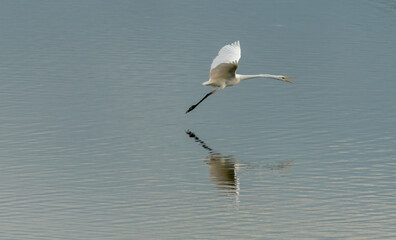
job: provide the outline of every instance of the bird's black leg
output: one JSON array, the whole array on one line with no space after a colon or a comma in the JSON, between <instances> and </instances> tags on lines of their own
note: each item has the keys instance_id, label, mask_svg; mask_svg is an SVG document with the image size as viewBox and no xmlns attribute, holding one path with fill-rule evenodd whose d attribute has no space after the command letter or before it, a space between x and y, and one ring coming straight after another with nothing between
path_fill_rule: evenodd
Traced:
<instances>
[{"instance_id":1,"label":"bird's black leg","mask_svg":"<svg viewBox=\"0 0 396 240\"><path fill-rule=\"evenodd\" d=\"M209 96L217 91L215 90L213 90L213 91L207 94L196 104L191 106L186 112L187 113L191 111L196 108L199 104Z\"/></svg>"}]
</instances>

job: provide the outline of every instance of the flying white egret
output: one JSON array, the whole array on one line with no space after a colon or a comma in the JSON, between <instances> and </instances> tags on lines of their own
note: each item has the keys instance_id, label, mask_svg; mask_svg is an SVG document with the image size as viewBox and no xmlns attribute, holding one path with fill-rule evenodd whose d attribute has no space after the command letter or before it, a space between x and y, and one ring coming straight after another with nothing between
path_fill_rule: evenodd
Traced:
<instances>
[{"instance_id":1,"label":"flying white egret","mask_svg":"<svg viewBox=\"0 0 396 240\"><path fill-rule=\"evenodd\" d=\"M216 89L207 94L196 104L191 106L186 112L187 113L191 111L196 108L199 104L209 96L217 91L224 89L226 87L237 85L239 83L244 80L255 78L269 78L286 82L294 83L286 79L295 78L293 77L288 77L281 75L260 74L254 75L246 75L236 74L236 70L238 67L238 62L241 56L241 50L239 41L234 42L221 48L218 54L214 59L211 65L210 74L209 73L210 79L206 82L202 83L202 85L215 87Z\"/></svg>"}]
</instances>

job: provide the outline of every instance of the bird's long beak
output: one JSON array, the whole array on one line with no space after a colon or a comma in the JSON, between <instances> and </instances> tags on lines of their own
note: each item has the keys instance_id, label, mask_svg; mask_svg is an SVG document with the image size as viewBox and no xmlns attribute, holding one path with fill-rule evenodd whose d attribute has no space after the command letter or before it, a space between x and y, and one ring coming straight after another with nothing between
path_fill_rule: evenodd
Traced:
<instances>
[{"instance_id":1,"label":"bird's long beak","mask_svg":"<svg viewBox=\"0 0 396 240\"><path fill-rule=\"evenodd\" d=\"M294 84L294 83L286 79L293 79L296 77L283 77L282 80L289 83Z\"/></svg>"}]
</instances>

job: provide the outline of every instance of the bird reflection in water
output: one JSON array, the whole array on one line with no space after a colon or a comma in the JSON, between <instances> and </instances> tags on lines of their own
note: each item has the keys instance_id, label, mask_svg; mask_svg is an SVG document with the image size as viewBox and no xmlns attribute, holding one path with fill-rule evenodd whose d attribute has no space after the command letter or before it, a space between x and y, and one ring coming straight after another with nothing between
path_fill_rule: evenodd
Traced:
<instances>
[{"instance_id":1,"label":"bird reflection in water","mask_svg":"<svg viewBox=\"0 0 396 240\"><path fill-rule=\"evenodd\" d=\"M216 152L211 148L203 141L196 136L192 131L188 130L185 132L198 143L202 147L208 151L210 155L204 160L209 166L209 173L211 181L215 183L218 189L220 190L228 196L233 196L236 202L240 201L239 200L239 179L237 174L237 170L241 167L233 156L225 156L221 154Z\"/></svg>"},{"instance_id":2,"label":"bird reflection in water","mask_svg":"<svg viewBox=\"0 0 396 240\"><path fill-rule=\"evenodd\" d=\"M242 168L250 170L257 169L264 169L272 171L281 172L286 173L287 169L292 165L293 161L284 161L276 163L270 163L263 165L259 165L253 166L251 165L241 164L232 156L225 156L221 154L216 152L210 147L202 140L195 135L192 131L188 130L186 132L189 137L194 139L199 145L209 152L209 156L204 160L209 166L209 171L210 179L216 184L217 188L223 192L228 196L233 196L235 202L239 202L239 193L240 189L239 178L237 174L237 171Z\"/></svg>"}]
</instances>

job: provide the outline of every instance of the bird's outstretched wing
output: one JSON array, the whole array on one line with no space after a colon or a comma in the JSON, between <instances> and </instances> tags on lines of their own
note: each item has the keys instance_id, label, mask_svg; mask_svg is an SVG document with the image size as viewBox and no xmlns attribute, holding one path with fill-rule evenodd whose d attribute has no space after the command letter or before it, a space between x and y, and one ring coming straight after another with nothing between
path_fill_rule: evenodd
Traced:
<instances>
[{"instance_id":1,"label":"bird's outstretched wing","mask_svg":"<svg viewBox=\"0 0 396 240\"><path fill-rule=\"evenodd\" d=\"M237 41L233 43L225 46L221 48L218 54L214 59L211 65L211 70L218 66L219 64L224 63L230 63L237 64L241 56L241 50L239 41Z\"/></svg>"}]
</instances>

